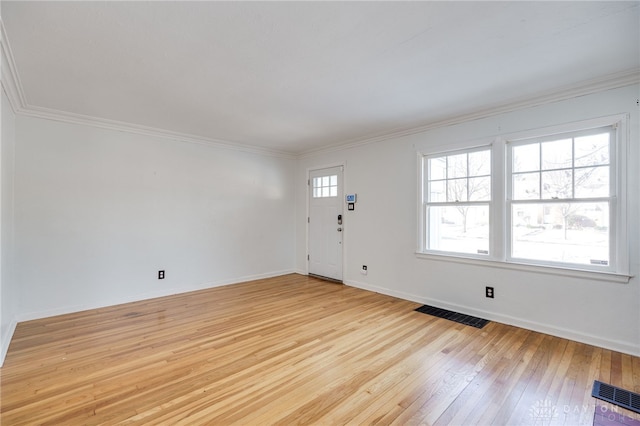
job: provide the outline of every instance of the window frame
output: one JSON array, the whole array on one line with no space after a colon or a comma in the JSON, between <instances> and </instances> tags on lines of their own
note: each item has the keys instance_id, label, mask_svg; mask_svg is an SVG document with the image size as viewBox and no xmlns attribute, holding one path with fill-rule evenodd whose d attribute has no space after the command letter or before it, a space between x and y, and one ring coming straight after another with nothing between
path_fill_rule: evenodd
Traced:
<instances>
[{"instance_id":1,"label":"window frame","mask_svg":"<svg viewBox=\"0 0 640 426\"><path fill-rule=\"evenodd\" d=\"M482 145L450 151L428 154L422 156L422 179L421 216L422 227L421 244L424 252L441 254L443 255L462 256L481 259L490 258L492 250L492 229L493 191L494 187L493 182L493 160L494 154L491 145ZM490 172L488 176L491 182L491 192L489 200L475 201L446 201L448 189L445 189L445 201L429 201L429 180L427 174L427 164L430 159L466 154L468 159L468 155L473 152L489 151L490 157ZM429 220L428 213L429 207L453 207L462 205L471 206L487 206L489 211L488 214L489 218L488 253L473 253L443 250L427 248L429 238L427 233ZM459 178L448 178L448 175L443 181L447 182ZM465 177L468 181L470 177L467 173Z\"/></svg>"},{"instance_id":2,"label":"window frame","mask_svg":"<svg viewBox=\"0 0 640 426\"><path fill-rule=\"evenodd\" d=\"M311 188L312 198L336 198L337 196L338 180L337 182L338 176L336 175L328 175L326 176L315 177L310 180ZM324 186L324 179L328 178L329 180L328 184ZM325 188L329 194L325 195L324 193ZM319 182L319 185L316 184Z\"/></svg>"},{"instance_id":3,"label":"window frame","mask_svg":"<svg viewBox=\"0 0 640 426\"><path fill-rule=\"evenodd\" d=\"M539 137L506 140L506 175L505 179L506 195L505 205L506 213L505 231L506 235L506 261L543 266L554 266L564 268L579 269L608 272L616 272L616 267L612 261L616 256L615 231L617 227L615 213L617 209L617 187L615 177L617 173L617 165L616 129L614 124L605 126L553 134ZM518 257L513 256L513 205L546 205L576 203L597 203L599 202L607 202L609 207L608 254L608 265L592 265ZM609 133L609 161L607 165L609 169L609 195L605 197L592 197L576 198L575 193L575 171L585 167L581 166L576 167L573 146L572 142L572 166L556 170L572 170L572 196L565 198L545 198L541 190L538 199L513 199L513 175L521 172L513 172L513 148L533 144L541 144L561 139L564 137L574 139L579 137L598 134ZM541 174L546 171L540 163L539 169L530 171ZM539 183L542 189L542 178Z\"/></svg>"},{"instance_id":4,"label":"window frame","mask_svg":"<svg viewBox=\"0 0 640 426\"><path fill-rule=\"evenodd\" d=\"M503 134L484 140L482 144L475 143L457 144L447 149L441 145L440 149L418 151L418 245L416 254L418 258L518 270L620 283L629 283L629 250L627 212L627 159L629 155L629 113L609 116L529 130ZM513 200L511 200L511 160L512 151L508 145L535 138L544 139L564 134L574 134L612 126L612 136L610 143L610 207L609 267L568 263L538 261L511 257L511 209ZM490 211L489 255L480 255L432 250L427 248L427 227L425 210L427 159L477 149L482 149L491 146L491 185L492 189ZM539 199L532 202L547 203L547 199ZM581 202L588 199L577 199Z\"/></svg>"}]
</instances>

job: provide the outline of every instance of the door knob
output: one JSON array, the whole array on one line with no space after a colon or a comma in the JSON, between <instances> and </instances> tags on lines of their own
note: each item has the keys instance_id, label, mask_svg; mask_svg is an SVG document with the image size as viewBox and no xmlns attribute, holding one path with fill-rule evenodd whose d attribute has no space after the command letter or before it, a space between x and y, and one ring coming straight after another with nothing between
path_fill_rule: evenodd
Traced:
<instances>
[{"instance_id":1,"label":"door knob","mask_svg":"<svg viewBox=\"0 0 640 426\"><path fill-rule=\"evenodd\" d=\"M342 228L337 228L337 231L340 232L342 231Z\"/></svg>"}]
</instances>

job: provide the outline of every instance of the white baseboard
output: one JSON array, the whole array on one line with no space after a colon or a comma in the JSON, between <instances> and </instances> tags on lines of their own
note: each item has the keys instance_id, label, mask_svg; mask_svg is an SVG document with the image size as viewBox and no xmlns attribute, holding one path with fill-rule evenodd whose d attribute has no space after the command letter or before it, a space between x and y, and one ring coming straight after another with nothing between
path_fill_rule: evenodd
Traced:
<instances>
[{"instance_id":1,"label":"white baseboard","mask_svg":"<svg viewBox=\"0 0 640 426\"><path fill-rule=\"evenodd\" d=\"M54 316L67 314L112 306L139 301L151 299L217 287L279 276L294 273L294 270L283 270L260 274L250 275L229 279L202 283L194 285L150 292L132 295L128 297L115 298L98 303L93 303L67 306L53 309L29 312L24 312L17 315L17 321L20 322L46 318Z\"/></svg>"},{"instance_id":2,"label":"white baseboard","mask_svg":"<svg viewBox=\"0 0 640 426\"><path fill-rule=\"evenodd\" d=\"M493 321L563 338L624 353L635 356L640 356L640 348L636 345L632 343L616 340L603 338L598 336L573 330L528 320L498 313L478 309L434 299L427 298L412 294L381 287L357 281L350 280L343 282L350 286L383 294L427 305L431 305L437 307L487 319Z\"/></svg>"},{"instance_id":3,"label":"white baseboard","mask_svg":"<svg viewBox=\"0 0 640 426\"><path fill-rule=\"evenodd\" d=\"M2 367L10 344L17 325L17 321L15 317L11 322L9 326L5 335L1 336L0 343L0 367Z\"/></svg>"}]
</instances>

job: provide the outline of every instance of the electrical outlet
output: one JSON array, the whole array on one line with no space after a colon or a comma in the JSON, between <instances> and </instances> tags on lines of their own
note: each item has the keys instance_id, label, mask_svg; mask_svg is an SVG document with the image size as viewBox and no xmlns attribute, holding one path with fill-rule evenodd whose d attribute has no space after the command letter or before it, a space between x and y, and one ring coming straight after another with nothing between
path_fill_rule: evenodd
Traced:
<instances>
[{"instance_id":1,"label":"electrical outlet","mask_svg":"<svg viewBox=\"0 0 640 426\"><path fill-rule=\"evenodd\" d=\"M366 265L362 265L361 272L361 274L366 275L367 275L367 267Z\"/></svg>"},{"instance_id":2,"label":"electrical outlet","mask_svg":"<svg viewBox=\"0 0 640 426\"><path fill-rule=\"evenodd\" d=\"M164 279L165 277L165 272L164 270L160 270L159 272L158 270L158 279Z\"/></svg>"},{"instance_id":3,"label":"electrical outlet","mask_svg":"<svg viewBox=\"0 0 640 426\"><path fill-rule=\"evenodd\" d=\"M492 287L487 286L485 292L486 297L489 298L494 298L494 288Z\"/></svg>"}]
</instances>

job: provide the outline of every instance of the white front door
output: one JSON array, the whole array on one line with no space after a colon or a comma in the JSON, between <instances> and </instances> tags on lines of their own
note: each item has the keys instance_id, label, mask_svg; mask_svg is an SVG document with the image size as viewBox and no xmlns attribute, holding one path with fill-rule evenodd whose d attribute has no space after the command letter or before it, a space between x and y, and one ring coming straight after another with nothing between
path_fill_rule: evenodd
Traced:
<instances>
[{"instance_id":1,"label":"white front door","mask_svg":"<svg viewBox=\"0 0 640 426\"><path fill-rule=\"evenodd\" d=\"M336 280L342 281L342 275L343 195L342 185L343 175L343 166L311 171L309 177L309 273Z\"/></svg>"}]
</instances>

